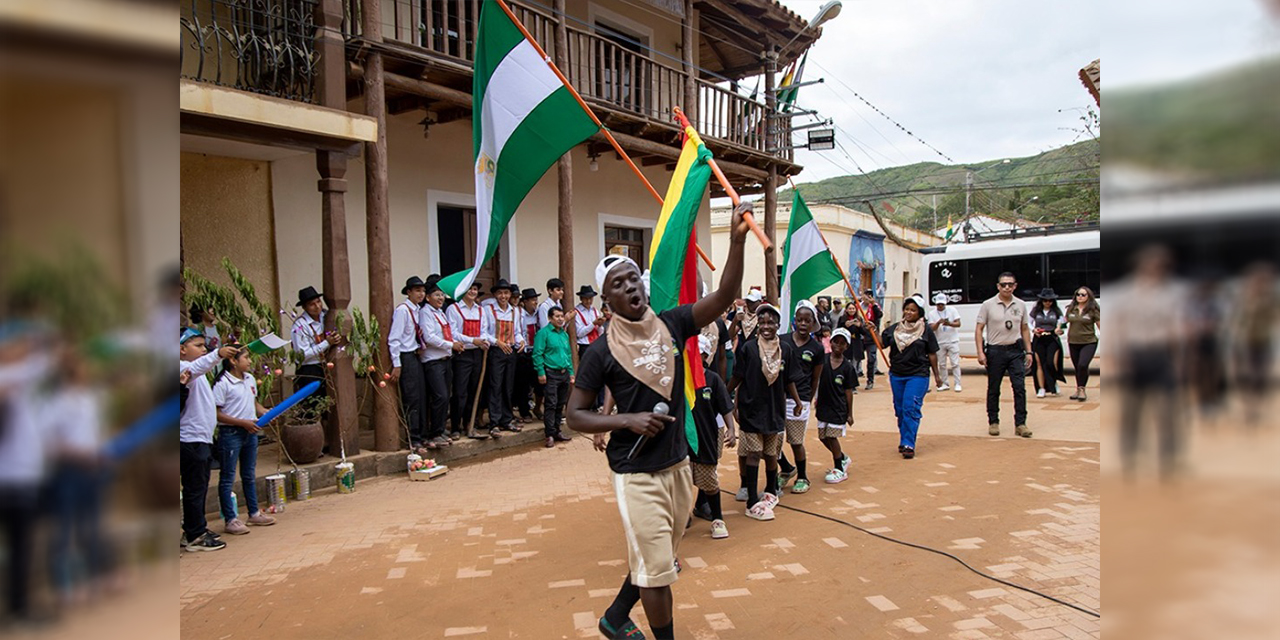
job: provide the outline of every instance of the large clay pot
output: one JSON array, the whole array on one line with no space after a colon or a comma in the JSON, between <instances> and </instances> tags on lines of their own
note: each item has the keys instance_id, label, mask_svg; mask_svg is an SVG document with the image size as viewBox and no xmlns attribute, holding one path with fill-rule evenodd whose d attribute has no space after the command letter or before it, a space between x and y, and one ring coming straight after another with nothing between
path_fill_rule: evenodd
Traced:
<instances>
[{"instance_id":1,"label":"large clay pot","mask_svg":"<svg viewBox=\"0 0 1280 640\"><path fill-rule=\"evenodd\" d=\"M295 464L304 464L314 462L320 455L324 445L324 437L323 428L319 422L300 424L285 424L281 433L281 444Z\"/></svg>"}]
</instances>

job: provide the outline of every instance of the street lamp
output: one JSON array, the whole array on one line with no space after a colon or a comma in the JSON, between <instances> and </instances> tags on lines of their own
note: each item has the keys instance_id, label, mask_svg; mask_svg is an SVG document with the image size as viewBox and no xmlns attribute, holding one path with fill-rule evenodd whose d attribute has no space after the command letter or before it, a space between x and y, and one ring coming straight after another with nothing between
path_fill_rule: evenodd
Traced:
<instances>
[{"instance_id":1,"label":"street lamp","mask_svg":"<svg viewBox=\"0 0 1280 640\"><path fill-rule=\"evenodd\" d=\"M816 28L838 16L842 8L842 4L840 0L831 0L822 6L814 17L785 45L779 51L783 51L791 45L803 34L809 29Z\"/></svg>"},{"instance_id":2,"label":"street lamp","mask_svg":"<svg viewBox=\"0 0 1280 640\"><path fill-rule=\"evenodd\" d=\"M1017 206L1010 212L1016 215L1021 208L1033 202L1038 200L1038 196L1033 196L1025 202Z\"/></svg>"}]
</instances>

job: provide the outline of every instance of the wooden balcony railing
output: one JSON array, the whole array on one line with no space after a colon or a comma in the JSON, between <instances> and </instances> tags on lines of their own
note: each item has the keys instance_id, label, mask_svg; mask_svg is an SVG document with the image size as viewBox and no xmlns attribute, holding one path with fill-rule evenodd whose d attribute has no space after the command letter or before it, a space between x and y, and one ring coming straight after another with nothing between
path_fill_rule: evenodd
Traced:
<instances>
[{"instance_id":1,"label":"wooden balcony railing","mask_svg":"<svg viewBox=\"0 0 1280 640\"><path fill-rule=\"evenodd\" d=\"M314 102L318 57L315 48L314 16L317 0L183 0L180 14L181 48L181 77L252 92L306 102Z\"/></svg>"},{"instance_id":2,"label":"wooden balcony railing","mask_svg":"<svg viewBox=\"0 0 1280 640\"><path fill-rule=\"evenodd\" d=\"M567 63L562 71L589 104L604 106L624 114L668 123L672 121L672 107L684 105L684 75L681 69L654 61L652 52L627 46L572 25L568 30ZM481 0L383 0L383 38L409 44L467 66L472 63ZM764 136L765 104L703 80L697 79L698 104L694 124L704 136L762 153L766 150ZM509 2L513 12L548 54L555 58L555 16L538 7ZM361 0L345 0L344 32L351 38L361 35Z\"/></svg>"}]
</instances>

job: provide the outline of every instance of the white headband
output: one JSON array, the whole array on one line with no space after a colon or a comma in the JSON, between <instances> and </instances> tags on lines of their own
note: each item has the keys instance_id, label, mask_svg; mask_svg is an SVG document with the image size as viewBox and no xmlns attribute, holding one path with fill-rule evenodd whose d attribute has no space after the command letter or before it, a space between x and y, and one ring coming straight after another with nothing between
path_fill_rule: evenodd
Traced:
<instances>
[{"instance_id":1,"label":"white headband","mask_svg":"<svg viewBox=\"0 0 1280 640\"><path fill-rule=\"evenodd\" d=\"M640 271L639 267L635 261L626 256L620 255L606 255L598 264L594 272L596 285L601 292L605 290L605 281L610 271L619 266L625 264L629 264Z\"/></svg>"}]
</instances>

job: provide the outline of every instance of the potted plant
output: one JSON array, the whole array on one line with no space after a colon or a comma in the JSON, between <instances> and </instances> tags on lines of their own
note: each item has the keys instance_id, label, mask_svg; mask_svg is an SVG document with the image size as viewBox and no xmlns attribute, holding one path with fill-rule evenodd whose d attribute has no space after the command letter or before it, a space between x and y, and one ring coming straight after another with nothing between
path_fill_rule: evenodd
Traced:
<instances>
[{"instance_id":1,"label":"potted plant","mask_svg":"<svg viewBox=\"0 0 1280 640\"><path fill-rule=\"evenodd\" d=\"M335 403L331 397L321 396L309 402L300 403L284 413L280 419L281 423L278 429L280 443L290 461L296 465L312 463L320 457L325 441L324 433L320 418Z\"/></svg>"}]
</instances>

